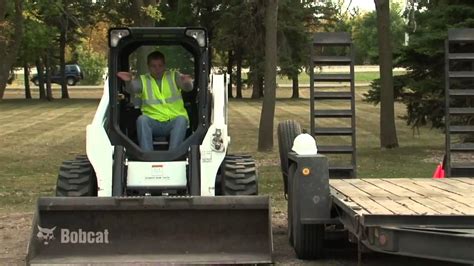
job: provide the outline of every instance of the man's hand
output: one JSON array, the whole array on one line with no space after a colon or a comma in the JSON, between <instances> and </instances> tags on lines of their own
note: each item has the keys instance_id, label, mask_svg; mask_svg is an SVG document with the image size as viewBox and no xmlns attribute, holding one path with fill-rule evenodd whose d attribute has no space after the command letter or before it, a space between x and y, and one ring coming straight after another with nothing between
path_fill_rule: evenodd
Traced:
<instances>
[{"instance_id":1,"label":"man's hand","mask_svg":"<svg viewBox=\"0 0 474 266\"><path fill-rule=\"evenodd\" d=\"M193 79L192 79L191 75L184 74L183 73L180 77L182 83L192 83Z\"/></svg>"},{"instance_id":2,"label":"man's hand","mask_svg":"<svg viewBox=\"0 0 474 266\"><path fill-rule=\"evenodd\" d=\"M119 72L118 71L117 76L124 81L131 81L133 77L131 73L127 72Z\"/></svg>"}]
</instances>

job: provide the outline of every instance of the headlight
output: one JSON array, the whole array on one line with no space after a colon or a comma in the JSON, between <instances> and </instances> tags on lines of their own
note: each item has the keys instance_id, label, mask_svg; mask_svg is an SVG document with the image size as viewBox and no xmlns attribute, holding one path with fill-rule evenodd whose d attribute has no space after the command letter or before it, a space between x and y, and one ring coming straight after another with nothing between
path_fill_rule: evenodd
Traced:
<instances>
[{"instance_id":1,"label":"headlight","mask_svg":"<svg viewBox=\"0 0 474 266\"><path fill-rule=\"evenodd\" d=\"M117 47L118 44L121 39L129 35L130 35L130 31L127 29L114 29L110 31L109 36L109 42L111 47Z\"/></svg>"},{"instance_id":2,"label":"headlight","mask_svg":"<svg viewBox=\"0 0 474 266\"><path fill-rule=\"evenodd\" d=\"M206 34L204 30L202 29L188 29L185 34L190 37L194 38L199 43L197 44L201 47L206 47L207 40L206 39Z\"/></svg>"}]
</instances>

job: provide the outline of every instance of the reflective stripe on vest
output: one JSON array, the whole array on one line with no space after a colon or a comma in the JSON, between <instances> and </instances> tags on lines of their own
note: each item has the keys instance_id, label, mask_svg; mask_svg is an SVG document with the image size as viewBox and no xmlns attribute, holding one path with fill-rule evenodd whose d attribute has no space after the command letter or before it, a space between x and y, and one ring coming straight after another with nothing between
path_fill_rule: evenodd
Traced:
<instances>
[{"instance_id":1,"label":"reflective stripe on vest","mask_svg":"<svg viewBox=\"0 0 474 266\"><path fill-rule=\"evenodd\" d=\"M173 119L179 116L184 116L187 120L188 118L187 112L186 112L181 94L177 87L174 79L175 73L174 71L166 71L162 78L160 86L159 86L154 78L150 74L142 75L140 76L142 83L143 90L142 91L142 113L143 113L159 121L165 121ZM155 85L157 92L159 98L155 95L154 90Z\"/></svg>"}]
</instances>

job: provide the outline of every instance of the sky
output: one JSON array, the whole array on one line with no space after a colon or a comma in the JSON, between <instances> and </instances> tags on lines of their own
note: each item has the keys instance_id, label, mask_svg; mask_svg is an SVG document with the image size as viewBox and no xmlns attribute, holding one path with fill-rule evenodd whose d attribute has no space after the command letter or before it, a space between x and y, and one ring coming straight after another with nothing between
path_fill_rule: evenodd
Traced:
<instances>
[{"instance_id":1,"label":"sky","mask_svg":"<svg viewBox=\"0 0 474 266\"><path fill-rule=\"evenodd\" d=\"M375 5L374 0L352 0L351 7L357 7L362 11L371 11L375 10ZM392 2L399 2L403 4L403 5L405 4L406 0L396 0ZM345 4L349 4L350 0L345 0Z\"/></svg>"},{"instance_id":2,"label":"sky","mask_svg":"<svg viewBox=\"0 0 474 266\"><path fill-rule=\"evenodd\" d=\"M352 7L357 7L362 11L370 11L375 10L375 5L373 0L352 0L351 8ZM351 1L345 1L347 4Z\"/></svg>"}]
</instances>

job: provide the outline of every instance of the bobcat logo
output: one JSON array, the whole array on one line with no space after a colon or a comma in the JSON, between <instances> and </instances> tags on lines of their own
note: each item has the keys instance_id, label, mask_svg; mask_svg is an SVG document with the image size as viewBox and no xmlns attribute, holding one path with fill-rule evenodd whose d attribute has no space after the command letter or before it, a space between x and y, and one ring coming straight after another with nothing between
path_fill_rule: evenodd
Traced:
<instances>
[{"instance_id":1,"label":"bobcat logo","mask_svg":"<svg viewBox=\"0 0 474 266\"><path fill-rule=\"evenodd\" d=\"M44 228L37 226L39 231L38 232L37 234L38 240L42 241L44 245L48 245L49 243L50 242L55 239L54 235L54 231L56 228L57 227L50 228L52 229Z\"/></svg>"}]
</instances>

